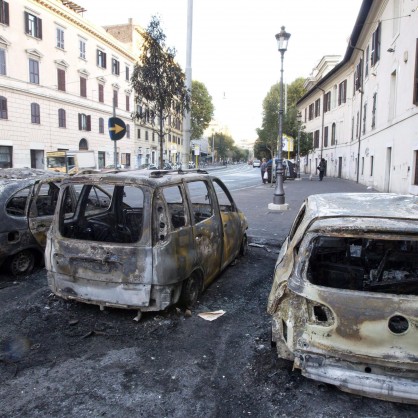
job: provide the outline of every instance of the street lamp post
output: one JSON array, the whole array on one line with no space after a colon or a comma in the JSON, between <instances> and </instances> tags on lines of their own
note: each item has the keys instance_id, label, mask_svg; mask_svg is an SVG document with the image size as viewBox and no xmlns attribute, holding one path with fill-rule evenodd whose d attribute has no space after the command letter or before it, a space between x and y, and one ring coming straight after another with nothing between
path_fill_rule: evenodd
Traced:
<instances>
[{"instance_id":1,"label":"street lamp post","mask_svg":"<svg viewBox=\"0 0 418 418\"><path fill-rule=\"evenodd\" d=\"M298 112L297 117L298 130L297 141L297 178L300 179L300 143L301 125L301 119L302 115L301 112Z\"/></svg>"},{"instance_id":2,"label":"street lamp post","mask_svg":"<svg viewBox=\"0 0 418 418\"><path fill-rule=\"evenodd\" d=\"M273 198L273 204L269 205L269 209L278 210L284 210L288 209L288 205L285 204L285 195L283 186L284 178L283 161L282 157L283 139L283 66L284 54L287 49L288 41L291 35L285 31L285 27L282 25L280 33L275 35L277 42L279 51L281 55L281 64L280 87L280 97L279 120L278 148L277 153L276 178L276 185Z\"/></svg>"}]
</instances>

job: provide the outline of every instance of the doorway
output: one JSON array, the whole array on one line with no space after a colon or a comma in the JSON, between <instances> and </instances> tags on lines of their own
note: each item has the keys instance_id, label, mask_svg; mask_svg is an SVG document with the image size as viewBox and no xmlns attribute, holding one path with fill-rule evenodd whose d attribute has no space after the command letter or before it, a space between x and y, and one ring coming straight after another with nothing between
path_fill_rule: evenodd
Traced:
<instances>
[{"instance_id":1,"label":"doorway","mask_svg":"<svg viewBox=\"0 0 418 418\"><path fill-rule=\"evenodd\" d=\"M338 178L342 178L342 157L338 157Z\"/></svg>"},{"instance_id":2,"label":"doorway","mask_svg":"<svg viewBox=\"0 0 418 418\"><path fill-rule=\"evenodd\" d=\"M38 169L44 169L44 151L42 150L30 150L31 162L31 168Z\"/></svg>"},{"instance_id":3,"label":"doorway","mask_svg":"<svg viewBox=\"0 0 418 418\"><path fill-rule=\"evenodd\" d=\"M386 153L386 165L385 169L384 186L384 192L389 192L390 188L391 167L391 160L392 148L390 147L388 147Z\"/></svg>"}]
</instances>

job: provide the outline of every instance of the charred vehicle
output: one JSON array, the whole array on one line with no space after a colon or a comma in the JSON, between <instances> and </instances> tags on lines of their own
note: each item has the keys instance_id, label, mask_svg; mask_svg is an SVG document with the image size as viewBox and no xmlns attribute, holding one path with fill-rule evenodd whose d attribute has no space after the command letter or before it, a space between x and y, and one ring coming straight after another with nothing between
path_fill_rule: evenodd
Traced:
<instances>
[{"instance_id":1,"label":"charred vehicle","mask_svg":"<svg viewBox=\"0 0 418 418\"><path fill-rule=\"evenodd\" d=\"M48 239L46 254L46 263L49 285L54 293L64 298L98 305L102 308L107 306L134 309L140 312L161 310L180 301L187 306L193 305L204 288L247 247L247 222L242 212L238 209L225 185L218 179L198 170L181 172L173 171L140 171L135 171L79 176L66 180L62 186L57 209ZM77 193L77 201L72 203L73 190Z\"/></svg>"},{"instance_id":2,"label":"charred vehicle","mask_svg":"<svg viewBox=\"0 0 418 418\"><path fill-rule=\"evenodd\" d=\"M1 214L0 235L0 264L7 267L14 276L29 274L37 263L43 263L43 253L46 241L46 234L52 220L59 192L59 185L64 176L50 173L42 170L24 168L20 169L14 168L0 169L0 208Z\"/></svg>"},{"instance_id":3,"label":"charred vehicle","mask_svg":"<svg viewBox=\"0 0 418 418\"><path fill-rule=\"evenodd\" d=\"M275 269L274 280L268 303L268 311L272 316L272 341L276 346L279 357L293 361L295 368L299 368L304 376L334 385L345 391L375 398L418 404L418 197L389 194L364 193L360 194L327 194L309 196L302 206L281 249Z\"/></svg>"}]
</instances>

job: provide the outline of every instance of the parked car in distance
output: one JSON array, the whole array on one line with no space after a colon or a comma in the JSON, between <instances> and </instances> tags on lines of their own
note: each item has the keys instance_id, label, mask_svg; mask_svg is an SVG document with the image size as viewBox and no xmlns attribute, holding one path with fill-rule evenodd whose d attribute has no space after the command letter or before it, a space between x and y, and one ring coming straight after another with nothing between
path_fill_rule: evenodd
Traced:
<instances>
[{"instance_id":1,"label":"parked car in distance","mask_svg":"<svg viewBox=\"0 0 418 418\"><path fill-rule=\"evenodd\" d=\"M7 268L13 276L17 276L30 273L36 264L42 264L47 232L52 220L58 197L60 183L66 175L42 170L23 168L0 169L0 265Z\"/></svg>"},{"instance_id":2,"label":"parked car in distance","mask_svg":"<svg viewBox=\"0 0 418 418\"><path fill-rule=\"evenodd\" d=\"M276 344L279 357L290 360L306 377L334 385L347 392L398 402L418 403L418 196L370 193L350 194L336 194L310 195L303 204L281 249L275 268L273 284L268 302L268 311L272 316L272 341Z\"/></svg>"},{"instance_id":3,"label":"parked car in distance","mask_svg":"<svg viewBox=\"0 0 418 418\"><path fill-rule=\"evenodd\" d=\"M244 254L247 247L247 222L245 216L237 207L225 185L217 178L196 170L182 173L159 170L148 172L141 170L99 175L90 175L68 179L62 185L56 213L49 235L45 258L50 288L56 295L86 303L145 311L157 311L179 302L186 306L192 306L205 288L240 254ZM78 191L77 200L69 204L74 195L73 188Z\"/></svg>"},{"instance_id":4,"label":"parked car in distance","mask_svg":"<svg viewBox=\"0 0 418 418\"><path fill-rule=\"evenodd\" d=\"M282 159L283 171L283 179L284 181L288 179L293 180L297 177L296 165L291 161L286 159ZM275 160L270 159L267 163L268 181L268 183L275 183L276 181L276 164Z\"/></svg>"},{"instance_id":5,"label":"parked car in distance","mask_svg":"<svg viewBox=\"0 0 418 418\"><path fill-rule=\"evenodd\" d=\"M262 166L261 165L261 161L257 159L254 159L252 163L253 167L253 168L258 167Z\"/></svg>"}]
</instances>

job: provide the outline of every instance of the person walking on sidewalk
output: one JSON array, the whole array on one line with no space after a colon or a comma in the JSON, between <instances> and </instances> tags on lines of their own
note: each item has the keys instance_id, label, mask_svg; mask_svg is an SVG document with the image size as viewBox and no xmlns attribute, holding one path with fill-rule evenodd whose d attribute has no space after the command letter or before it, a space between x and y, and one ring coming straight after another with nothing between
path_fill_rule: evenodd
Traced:
<instances>
[{"instance_id":1,"label":"person walking on sidewalk","mask_svg":"<svg viewBox=\"0 0 418 418\"><path fill-rule=\"evenodd\" d=\"M326 167L326 162L324 158L322 158L317 168L318 171L319 169L319 180L322 181L325 173Z\"/></svg>"},{"instance_id":2,"label":"person walking on sidewalk","mask_svg":"<svg viewBox=\"0 0 418 418\"><path fill-rule=\"evenodd\" d=\"M260 167L262 180L263 184L267 183L268 182L267 164L266 158L263 158L262 161L262 163ZM267 178L265 178L266 176Z\"/></svg>"}]
</instances>

